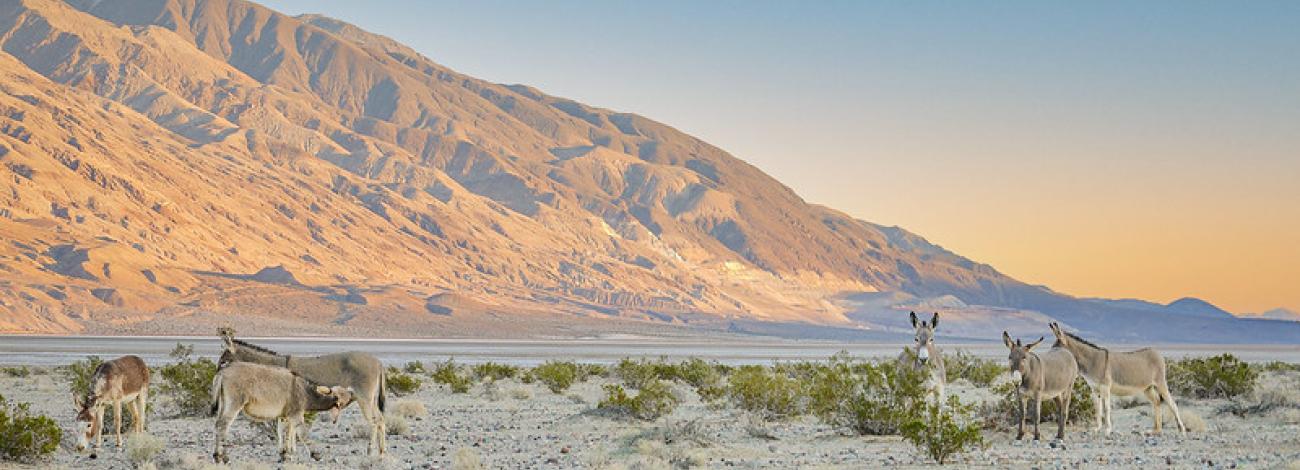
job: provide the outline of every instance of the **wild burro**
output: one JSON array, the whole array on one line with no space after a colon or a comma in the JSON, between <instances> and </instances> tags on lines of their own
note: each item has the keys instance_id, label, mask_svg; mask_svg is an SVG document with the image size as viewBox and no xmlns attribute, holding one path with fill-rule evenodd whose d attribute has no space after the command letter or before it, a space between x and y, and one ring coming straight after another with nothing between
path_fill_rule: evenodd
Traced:
<instances>
[{"instance_id":1,"label":"wild burro","mask_svg":"<svg viewBox=\"0 0 1300 470\"><path fill-rule=\"evenodd\" d=\"M301 428L304 445L310 450L311 446L304 421L304 413L310 411L329 411L335 423L342 410L353 400L352 389L340 386L328 387L316 384L283 368L250 363L231 363L221 369L214 378L211 392L214 399L211 412L216 416L213 460L219 463L229 462L224 450L224 437L230 425L242 410L249 418L260 421L275 420L277 444L282 462L291 460L297 446L298 432Z\"/></svg>"},{"instance_id":2,"label":"wild burro","mask_svg":"<svg viewBox=\"0 0 1300 470\"><path fill-rule=\"evenodd\" d=\"M1091 343L1073 334L1062 331L1055 322L1049 325L1057 338L1056 345L1071 351L1083 376L1097 394L1096 419L1097 425L1094 431L1101 431L1103 423L1107 434L1112 433L1111 412L1112 395L1130 396L1142 393L1152 403L1155 434L1162 432L1162 415L1161 404L1167 404L1173 413L1180 432L1184 433L1186 429L1176 404L1168 389L1166 361L1153 347L1124 352L1114 352Z\"/></svg>"},{"instance_id":3,"label":"wild burro","mask_svg":"<svg viewBox=\"0 0 1300 470\"><path fill-rule=\"evenodd\" d=\"M897 360L901 367L920 372L924 374L926 390L934 397L938 406L942 406L945 396L946 372L942 352L936 345L934 340L939 315L936 311L929 322L919 321L915 312L910 312L911 323L915 331L914 342L914 350L905 348Z\"/></svg>"},{"instance_id":4,"label":"wild burro","mask_svg":"<svg viewBox=\"0 0 1300 470\"><path fill-rule=\"evenodd\" d=\"M1067 420L1073 385L1078 375L1078 368L1072 354L1067 349L1055 347L1044 353L1040 354L1033 351L1043 340L1042 336L1035 342L1025 345L1018 339L1013 342L1008 333L1003 331L1004 344L1010 349L1009 360L1009 368L1018 384L1016 389L1019 406L1019 420L1017 440L1022 439L1025 433L1026 406L1031 399L1034 403L1035 418L1034 425L1034 440L1040 440L1039 424L1041 420L1041 410L1043 399L1054 399L1058 408L1058 428L1057 439L1063 439Z\"/></svg>"},{"instance_id":5,"label":"wild burro","mask_svg":"<svg viewBox=\"0 0 1300 470\"><path fill-rule=\"evenodd\" d=\"M340 386L352 389L363 417L370 426L370 441L367 454L384 454L386 449L386 430L384 419L386 386L382 364L373 355L354 351L310 357L304 357L285 355L235 339L229 331L223 330L221 335L226 347L218 362L220 369L236 362L247 362L284 368L312 382L328 386Z\"/></svg>"},{"instance_id":6,"label":"wild burro","mask_svg":"<svg viewBox=\"0 0 1300 470\"><path fill-rule=\"evenodd\" d=\"M111 403L114 407L116 419L116 443L119 448L123 446L122 431L122 404L126 401L133 416L133 432L143 432L145 428L150 371L142 359L133 355L128 355L103 363L97 367L91 378L88 393L83 397L73 396L73 402L79 411L76 418L80 426L78 436L77 451L84 451L93 439L96 452L102 446L103 416L105 407ZM91 457L97 457L92 452Z\"/></svg>"}]
</instances>

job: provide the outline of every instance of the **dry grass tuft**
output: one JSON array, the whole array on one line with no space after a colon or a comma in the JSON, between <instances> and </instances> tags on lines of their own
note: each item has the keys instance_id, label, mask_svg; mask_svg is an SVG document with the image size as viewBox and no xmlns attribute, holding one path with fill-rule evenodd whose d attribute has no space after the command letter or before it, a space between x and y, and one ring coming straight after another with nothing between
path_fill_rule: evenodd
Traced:
<instances>
[{"instance_id":1,"label":"dry grass tuft","mask_svg":"<svg viewBox=\"0 0 1300 470\"><path fill-rule=\"evenodd\" d=\"M125 443L127 451L128 460L136 467L141 468L147 464L152 465L154 458L160 454L165 447L165 443L160 439L145 433L132 433L126 437Z\"/></svg>"},{"instance_id":2,"label":"dry grass tuft","mask_svg":"<svg viewBox=\"0 0 1300 470\"><path fill-rule=\"evenodd\" d=\"M453 456L452 467L453 470L482 470L486 469L479 456L474 450L468 447L460 447Z\"/></svg>"},{"instance_id":3,"label":"dry grass tuft","mask_svg":"<svg viewBox=\"0 0 1300 470\"><path fill-rule=\"evenodd\" d=\"M775 435L768 422L761 417L755 414L746 414L743 421L745 433L751 437L767 440L775 440L779 439Z\"/></svg>"},{"instance_id":4,"label":"dry grass tuft","mask_svg":"<svg viewBox=\"0 0 1300 470\"><path fill-rule=\"evenodd\" d=\"M1188 432L1199 433L1203 433L1207 431L1208 427L1204 419L1195 411L1187 409L1180 409L1180 414ZM1165 414L1165 423L1174 422L1172 412L1166 409Z\"/></svg>"},{"instance_id":5,"label":"dry grass tuft","mask_svg":"<svg viewBox=\"0 0 1300 470\"><path fill-rule=\"evenodd\" d=\"M384 417L386 428L386 435L392 435L405 436L411 434L411 426L405 416L397 414L394 412L387 412Z\"/></svg>"},{"instance_id":6,"label":"dry grass tuft","mask_svg":"<svg viewBox=\"0 0 1300 470\"><path fill-rule=\"evenodd\" d=\"M411 418L427 416L428 412L424 404L418 400L408 399L404 399L396 402L389 413L405 418Z\"/></svg>"},{"instance_id":7,"label":"dry grass tuft","mask_svg":"<svg viewBox=\"0 0 1300 470\"><path fill-rule=\"evenodd\" d=\"M522 387L511 389L510 394L511 398L518 400L531 400L534 395L531 389Z\"/></svg>"}]
</instances>

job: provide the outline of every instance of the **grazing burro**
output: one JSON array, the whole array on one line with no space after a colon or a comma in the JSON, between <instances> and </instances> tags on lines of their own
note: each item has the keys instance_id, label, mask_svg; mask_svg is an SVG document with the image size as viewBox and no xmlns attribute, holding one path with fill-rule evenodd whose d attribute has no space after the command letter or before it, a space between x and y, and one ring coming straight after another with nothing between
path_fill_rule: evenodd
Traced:
<instances>
[{"instance_id":1,"label":"grazing burro","mask_svg":"<svg viewBox=\"0 0 1300 470\"><path fill-rule=\"evenodd\" d=\"M1162 432L1162 403L1167 404L1172 411L1180 432L1185 432L1186 428L1167 384L1167 367L1164 358L1154 348L1144 348L1132 351L1116 352L1100 347L1073 334L1062 331L1058 324L1052 323L1050 327L1057 338L1056 346L1065 348L1074 355L1081 374L1097 394L1096 419L1096 431L1101 431L1103 423L1107 434L1112 433L1111 412L1113 395L1128 396L1144 394L1153 405L1154 433Z\"/></svg>"},{"instance_id":2,"label":"grazing burro","mask_svg":"<svg viewBox=\"0 0 1300 470\"><path fill-rule=\"evenodd\" d=\"M900 366L904 368L924 373L926 388L929 394L934 396L937 406L943 406L945 395L946 373L942 351L937 346L934 342L939 313L935 312L929 322L919 321L915 312L910 312L910 320L915 331L914 342L914 349L904 348L898 359Z\"/></svg>"},{"instance_id":3,"label":"grazing burro","mask_svg":"<svg viewBox=\"0 0 1300 470\"><path fill-rule=\"evenodd\" d=\"M103 416L106 406L111 403L114 407L116 419L116 443L119 448L123 446L122 429L122 404L126 401L133 417L133 432L143 432L145 428L150 372L143 359L133 355L128 355L99 364L90 380L88 393L84 396L73 395L73 403L79 411L76 417L80 427L77 433L78 441L75 448L79 451L84 451L94 441L94 448L98 449L102 446Z\"/></svg>"},{"instance_id":4,"label":"grazing burro","mask_svg":"<svg viewBox=\"0 0 1300 470\"><path fill-rule=\"evenodd\" d=\"M1058 411L1058 426L1057 439L1064 439L1066 422L1074 383L1078 376L1078 367L1072 354L1064 348L1053 348L1042 354L1032 352L1043 340L1042 336L1035 342L1025 345L1018 339L1013 342L1009 334L1004 330L1003 335L1004 344L1010 349L1009 358L1009 368L1018 384L1016 389L1019 406L1019 424L1016 439L1023 439L1025 432L1025 423L1028 401L1033 400L1035 417L1033 433L1035 440L1040 440L1039 424L1042 420L1041 413L1043 399L1055 399Z\"/></svg>"},{"instance_id":5,"label":"grazing burro","mask_svg":"<svg viewBox=\"0 0 1300 470\"><path fill-rule=\"evenodd\" d=\"M344 386L352 389L363 417L370 426L369 455L383 455L386 451L386 428L384 420L386 385L384 370L379 360L368 353L354 351L307 357L285 355L235 339L229 330L223 329L220 333L226 347L219 359L218 365L221 369L234 362L248 362L285 368L312 382L329 386Z\"/></svg>"},{"instance_id":6,"label":"grazing burro","mask_svg":"<svg viewBox=\"0 0 1300 470\"><path fill-rule=\"evenodd\" d=\"M298 432L301 428L304 445L310 450L311 446L304 421L305 411L330 411L333 422L337 422L341 409L352 402L352 389L340 386L328 387L313 383L283 368L250 363L231 363L219 370L213 381L211 393L214 400L211 411L216 416L213 459L219 463L229 463L224 451L224 439L230 425L242 411L251 419L260 421L275 420L277 443L282 463L291 460L297 446Z\"/></svg>"}]
</instances>

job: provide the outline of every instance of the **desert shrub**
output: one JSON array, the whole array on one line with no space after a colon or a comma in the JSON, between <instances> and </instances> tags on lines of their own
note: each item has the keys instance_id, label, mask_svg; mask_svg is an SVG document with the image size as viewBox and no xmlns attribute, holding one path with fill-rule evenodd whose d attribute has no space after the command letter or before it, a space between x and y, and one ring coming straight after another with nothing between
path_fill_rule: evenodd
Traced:
<instances>
[{"instance_id":1,"label":"desert shrub","mask_svg":"<svg viewBox=\"0 0 1300 470\"><path fill-rule=\"evenodd\" d=\"M899 433L902 425L919 417L924 411L925 399L928 395L923 374L908 368L899 367L893 362L872 363L857 361L845 355L837 355L828 362L813 369L808 381L809 410L825 423L863 435L890 435Z\"/></svg>"},{"instance_id":2,"label":"desert shrub","mask_svg":"<svg viewBox=\"0 0 1300 470\"><path fill-rule=\"evenodd\" d=\"M1005 372L1006 368L996 361L976 357L965 351L959 350L954 354L944 356L945 375L945 381L953 382L960 378L965 379L977 386L984 387L990 386L996 378Z\"/></svg>"},{"instance_id":3,"label":"desert shrub","mask_svg":"<svg viewBox=\"0 0 1300 470\"><path fill-rule=\"evenodd\" d=\"M160 389L162 393L172 397L179 413L185 416L206 416L213 401L211 394L211 386L218 369L217 364L208 358L193 358L193 347L178 343L169 355L177 361L161 368L158 374L164 379Z\"/></svg>"},{"instance_id":4,"label":"desert shrub","mask_svg":"<svg viewBox=\"0 0 1300 470\"><path fill-rule=\"evenodd\" d=\"M613 369L614 373L628 386L634 388L641 388L655 381L662 380L671 380L676 373L671 368L662 362L651 362L645 359L634 360L629 358L623 358Z\"/></svg>"},{"instance_id":5,"label":"desert shrub","mask_svg":"<svg viewBox=\"0 0 1300 470\"><path fill-rule=\"evenodd\" d=\"M413 418L426 416L428 413L427 409L422 402L412 399L403 399L395 402L392 407L391 412L396 415L406 418Z\"/></svg>"},{"instance_id":6,"label":"desert shrub","mask_svg":"<svg viewBox=\"0 0 1300 470\"><path fill-rule=\"evenodd\" d=\"M549 361L533 369L532 374L537 380L545 385L554 393L558 394L562 393L570 387L578 378L579 369L576 364L571 362L555 361Z\"/></svg>"},{"instance_id":7,"label":"desert shrub","mask_svg":"<svg viewBox=\"0 0 1300 470\"><path fill-rule=\"evenodd\" d=\"M90 392L91 384L91 380L95 371L104 361L99 357L92 355L83 360L74 362L60 368L60 372L69 381L69 392L75 396L84 397Z\"/></svg>"},{"instance_id":8,"label":"desert shrub","mask_svg":"<svg viewBox=\"0 0 1300 470\"><path fill-rule=\"evenodd\" d=\"M472 386L473 382L468 375L463 373L460 366L455 363L454 358L440 363L435 367L431 377L436 383L440 383L448 386L453 393L463 394L468 392Z\"/></svg>"},{"instance_id":9,"label":"desert shrub","mask_svg":"<svg viewBox=\"0 0 1300 470\"><path fill-rule=\"evenodd\" d=\"M127 451L128 460L135 466L139 468L153 461L156 456L160 454L165 447L165 443L159 438L143 433L133 433L127 437L125 443Z\"/></svg>"},{"instance_id":10,"label":"desert shrub","mask_svg":"<svg viewBox=\"0 0 1300 470\"><path fill-rule=\"evenodd\" d=\"M423 381L417 376L403 372L398 369L390 367L385 378L387 390L398 396L408 395L416 392L423 386Z\"/></svg>"},{"instance_id":11,"label":"desert shrub","mask_svg":"<svg viewBox=\"0 0 1300 470\"><path fill-rule=\"evenodd\" d=\"M776 440L778 439L768 422L758 415L745 413L743 423L746 434L752 437L767 440Z\"/></svg>"},{"instance_id":12,"label":"desert shrub","mask_svg":"<svg viewBox=\"0 0 1300 470\"><path fill-rule=\"evenodd\" d=\"M1280 384L1268 384L1264 386L1257 387L1255 391L1247 396L1235 398L1217 410L1221 414L1231 414L1242 417L1273 415L1288 409L1300 409L1300 393L1286 385Z\"/></svg>"},{"instance_id":13,"label":"desert shrub","mask_svg":"<svg viewBox=\"0 0 1300 470\"><path fill-rule=\"evenodd\" d=\"M471 370L475 379L481 381L485 379L495 381L517 377L520 371L520 367L492 362L486 362L475 365Z\"/></svg>"},{"instance_id":14,"label":"desert shrub","mask_svg":"<svg viewBox=\"0 0 1300 470\"><path fill-rule=\"evenodd\" d=\"M390 412L384 414L384 421L387 435L391 435L404 436L410 434L411 430L411 426L405 416Z\"/></svg>"},{"instance_id":15,"label":"desert shrub","mask_svg":"<svg viewBox=\"0 0 1300 470\"><path fill-rule=\"evenodd\" d=\"M17 367L4 367L2 370L4 375L9 376L7 377L24 378L28 377L32 374L31 369L25 366L19 366Z\"/></svg>"},{"instance_id":16,"label":"desert shrub","mask_svg":"<svg viewBox=\"0 0 1300 470\"><path fill-rule=\"evenodd\" d=\"M729 380L726 395L735 406L743 410L760 415L763 419L782 419L802 414L802 397L804 392L802 383L777 369L752 365L736 368Z\"/></svg>"},{"instance_id":17,"label":"desert shrub","mask_svg":"<svg viewBox=\"0 0 1300 470\"><path fill-rule=\"evenodd\" d=\"M624 388L617 384L609 384L604 387L606 394L605 398L600 401L596 408L648 421L652 421L670 413L675 409L679 401L664 381L655 380L641 388L635 396L629 396Z\"/></svg>"},{"instance_id":18,"label":"desert shrub","mask_svg":"<svg viewBox=\"0 0 1300 470\"><path fill-rule=\"evenodd\" d=\"M609 376L609 369L607 366L600 364L581 363L579 364L575 364L576 370L576 381L583 382L593 377L605 377Z\"/></svg>"},{"instance_id":19,"label":"desert shrub","mask_svg":"<svg viewBox=\"0 0 1300 470\"><path fill-rule=\"evenodd\" d=\"M677 378L691 386L704 402L715 402L725 397L726 390L722 385L722 375L717 364L697 358L691 358L679 364L677 370Z\"/></svg>"},{"instance_id":20,"label":"desert shrub","mask_svg":"<svg viewBox=\"0 0 1300 470\"><path fill-rule=\"evenodd\" d=\"M54 420L46 416L31 413L28 403L9 402L0 394L0 459L14 461L29 462L52 453L58 448L62 438L62 431Z\"/></svg>"},{"instance_id":21,"label":"desert shrub","mask_svg":"<svg viewBox=\"0 0 1300 470\"><path fill-rule=\"evenodd\" d=\"M1003 397L993 404L984 406L980 412L984 428L1004 430L1017 428L1019 421L1019 403L1016 393L1017 383L1006 382L994 387L993 392ZM1084 379L1080 378L1073 385L1068 420L1071 425L1090 423L1095 418L1096 408L1095 395ZM1042 416L1041 422L1055 422L1059 412L1055 400L1048 399L1043 401L1041 410ZM1026 407L1026 426L1032 426L1035 418L1033 401L1028 401Z\"/></svg>"},{"instance_id":22,"label":"desert shrub","mask_svg":"<svg viewBox=\"0 0 1300 470\"><path fill-rule=\"evenodd\" d=\"M1231 398L1247 394L1254 390L1259 374L1254 368L1230 354L1226 354L1205 358L1191 358L1175 361L1169 364L1167 377L1169 385L1175 395L1199 398Z\"/></svg>"},{"instance_id":23,"label":"desert shrub","mask_svg":"<svg viewBox=\"0 0 1300 470\"><path fill-rule=\"evenodd\" d=\"M533 398L533 392L527 388L520 387L511 389L509 393L511 398L518 400L528 400Z\"/></svg>"},{"instance_id":24,"label":"desert shrub","mask_svg":"<svg viewBox=\"0 0 1300 470\"><path fill-rule=\"evenodd\" d=\"M480 457L472 448L466 447L461 447L454 453L452 461L452 470L482 470L487 468L482 462Z\"/></svg>"},{"instance_id":25,"label":"desert shrub","mask_svg":"<svg viewBox=\"0 0 1300 470\"><path fill-rule=\"evenodd\" d=\"M405 364L402 369L404 373L413 374L426 374L427 371L423 362L419 361L410 361Z\"/></svg>"},{"instance_id":26,"label":"desert shrub","mask_svg":"<svg viewBox=\"0 0 1300 470\"><path fill-rule=\"evenodd\" d=\"M1272 361L1256 366L1256 369L1262 372L1286 373L1289 372L1300 372L1300 364L1283 362L1281 361Z\"/></svg>"},{"instance_id":27,"label":"desert shrub","mask_svg":"<svg viewBox=\"0 0 1300 470\"><path fill-rule=\"evenodd\" d=\"M950 396L946 406L942 408L936 404L925 404L923 413L903 424L900 429L902 436L941 465L946 463L951 456L971 447L983 445L980 424L972 418L971 407L964 405L954 396Z\"/></svg>"}]
</instances>

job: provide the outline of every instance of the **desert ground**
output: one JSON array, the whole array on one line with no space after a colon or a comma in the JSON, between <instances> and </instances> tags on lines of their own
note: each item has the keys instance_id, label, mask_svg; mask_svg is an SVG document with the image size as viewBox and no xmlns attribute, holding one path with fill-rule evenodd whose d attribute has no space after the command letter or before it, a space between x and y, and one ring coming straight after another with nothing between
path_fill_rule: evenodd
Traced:
<instances>
[{"instance_id":1,"label":"desert ground","mask_svg":"<svg viewBox=\"0 0 1300 470\"><path fill-rule=\"evenodd\" d=\"M213 422L210 418L178 418L166 395L156 392L148 433L161 450L145 467L166 468L502 468L845 468L924 467L936 464L899 437L851 436L809 417L771 421L759 420L731 406L705 404L688 385L674 383L671 390L684 400L671 414L652 422L613 417L596 409L605 384L620 382L616 377L593 377L557 395L539 383L525 384L512 379L477 383L465 394L452 393L446 386L427 380L416 393L389 397L389 454L380 460L366 456L366 438L356 406L349 407L337 425L322 419L310 427L311 446L321 457L317 461L300 447L296 464L279 465L273 437L242 419L231 428L229 467L211 465ZM961 454L951 464L958 467L1087 468L1118 467L1205 468L1296 468L1300 460L1300 372L1264 372L1255 393L1238 401L1248 404L1270 399L1283 405L1263 415L1244 418L1218 411L1230 401L1178 399L1191 432L1179 436L1168 417L1165 435L1151 435L1150 404L1118 399L1114 409L1114 435L1101 436L1080 425L1071 426L1063 443L1015 441L1011 432L986 431L986 447ZM95 459L71 449L74 414L65 377L49 367L33 367L31 377L0 376L0 393L12 401L31 402L34 411L49 415L65 428L63 446L51 458L31 464L5 463L6 468L136 469L128 451L117 448L110 434ZM997 401L995 393L960 379L948 388L966 404ZM1044 438L1054 434L1056 424L1045 423Z\"/></svg>"}]
</instances>

